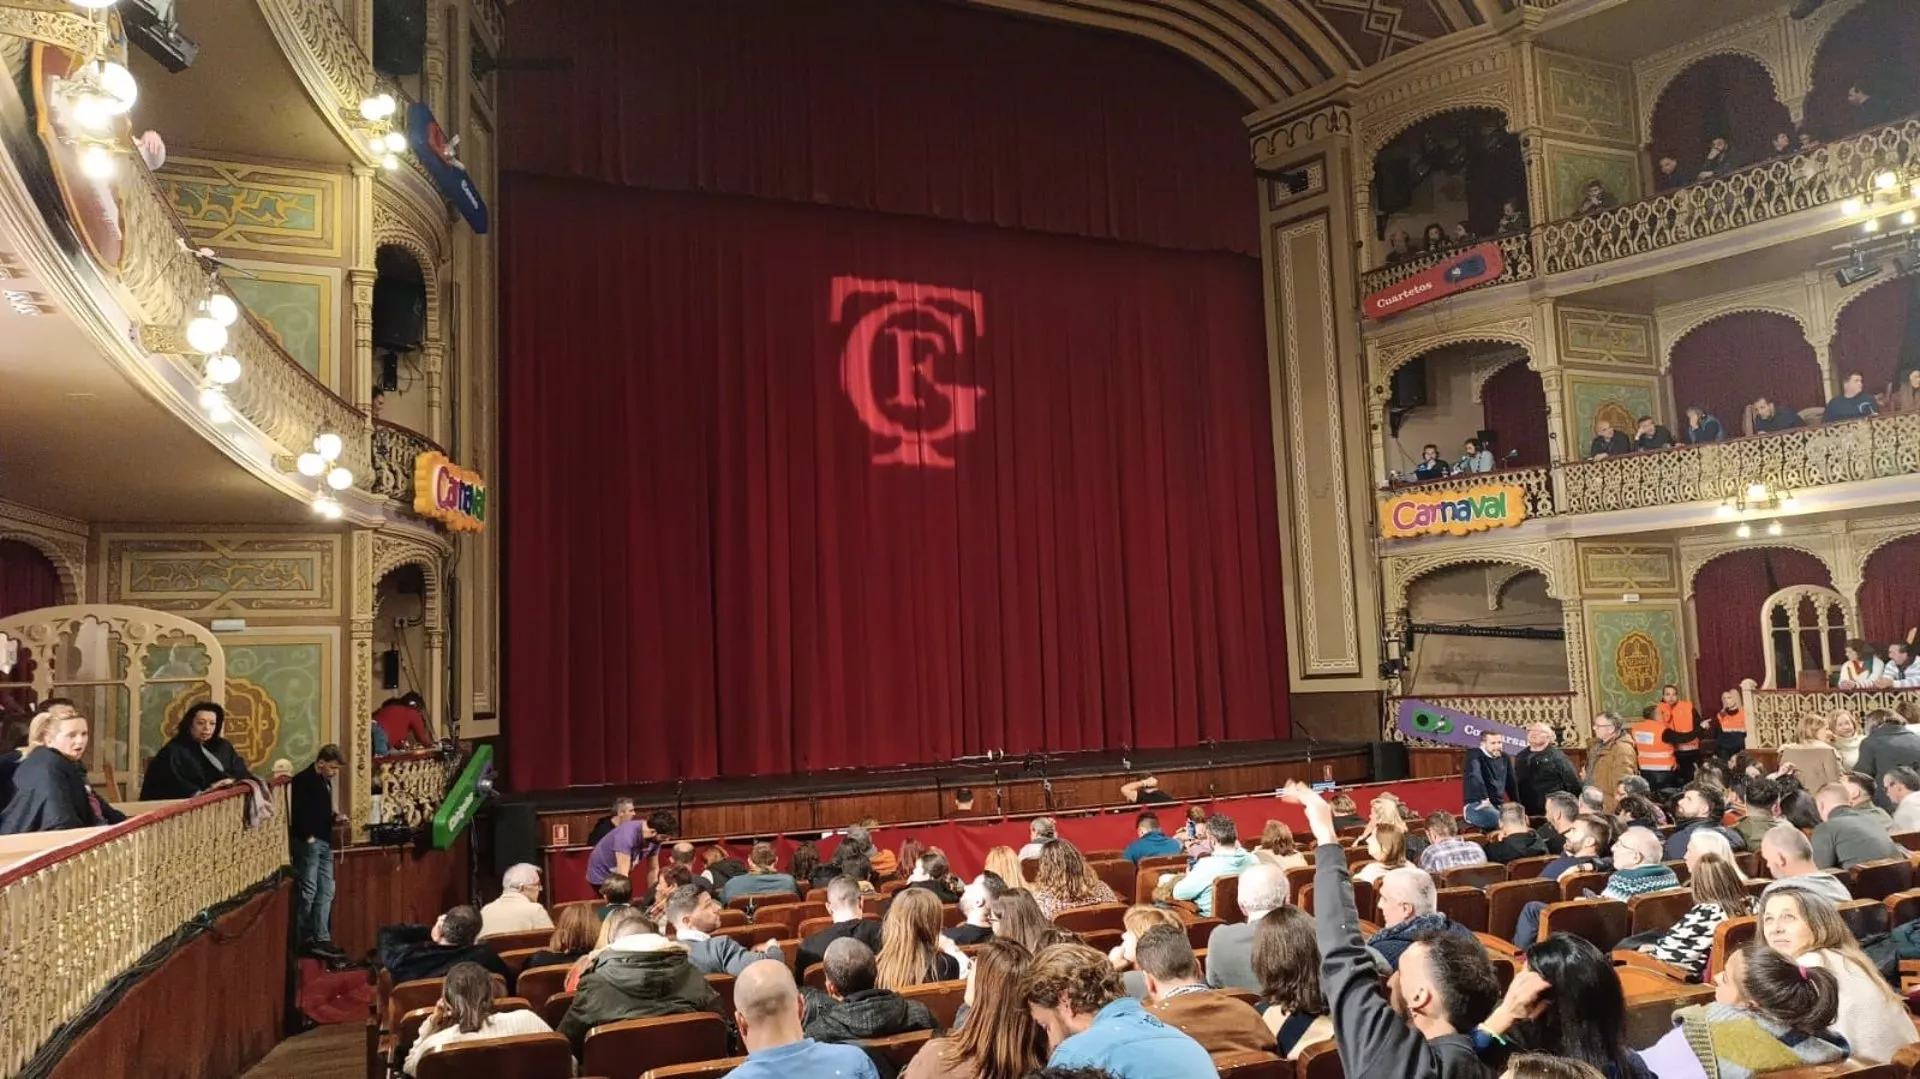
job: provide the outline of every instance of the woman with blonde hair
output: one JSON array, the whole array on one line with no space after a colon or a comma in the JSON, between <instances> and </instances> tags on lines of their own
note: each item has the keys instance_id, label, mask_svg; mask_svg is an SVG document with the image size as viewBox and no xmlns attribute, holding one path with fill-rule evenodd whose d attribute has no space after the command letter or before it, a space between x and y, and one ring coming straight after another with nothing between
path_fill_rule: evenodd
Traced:
<instances>
[{"instance_id":1,"label":"woman with blonde hair","mask_svg":"<svg viewBox=\"0 0 1920 1079\"><path fill-rule=\"evenodd\" d=\"M994 846L988 852L985 860L984 871L998 874L1009 889L1017 889L1024 886L1024 878L1016 849L1009 846Z\"/></svg>"},{"instance_id":2,"label":"woman with blonde hair","mask_svg":"<svg viewBox=\"0 0 1920 1079\"><path fill-rule=\"evenodd\" d=\"M1044 917L1050 921L1064 911L1119 902L1114 893L1091 869L1075 846L1066 840L1055 839L1043 844L1035 878L1030 890Z\"/></svg>"},{"instance_id":3,"label":"woman with blonde hair","mask_svg":"<svg viewBox=\"0 0 1920 1079\"><path fill-rule=\"evenodd\" d=\"M1829 740L1839 754L1842 772L1848 772L1856 769L1861 744L1865 737L1863 726L1850 710L1836 709L1826 718L1830 734ZM1808 786L1807 790L1817 790L1818 786Z\"/></svg>"},{"instance_id":4,"label":"woman with blonde hair","mask_svg":"<svg viewBox=\"0 0 1920 1079\"><path fill-rule=\"evenodd\" d=\"M404 1063L404 1074L414 1076L425 1054L445 1046L524 1035L549 1033L553 1030L536 1012L524 1008L508 1011L496 1011L494 1005L496 988L491 974L477 963L460 962L449 969L444 980L442 998L422 1026Z\"/></svg>"},{"instance_id":5,"label":"woman with blonde hair","mask_svg":"<svg viewBox=\"0 0 1920 1079\"><path fill-rule=\"evenodd\" d=\"M1390 871L1408 865L1405 826L1388 823L1378 825L1374 835L1366 839L1366 848L1372 860L1353 873L1352 879L1357 882L1377 882Z\"/></svg>"},{"instance_id":6,"label":"woman with blonde hair","mask_svg":"<svg viewBox=\"0 0 1920 1079\"><path fill-rule=\"evenodd\" d=\"M1254 853L1259 861L1284 869L1293 868L1303 868L1309 864L1306 854L1300 852L1290 827L1280 820L1267 820L1259 844Z\"/></svg>"},{"instance_id":7,"label":"woman with blonde hair","mask_svg":"<svg viewBox=\"0 0 1920 1079\"><path fill-rule=\"evenodd\" d=\"M1138 940L1150 929L1159 925L1169 925L1180 929L1185 924L1173 910L1148 904L1131 906L1123 916L1124 933L1121 942L1110 951L1108 958L1115 970L1123 972L1123 985L1128 995L1143 1000L1148 996L1144 975L1135 968L1135 950Z\"/></svg>"},{"instance_id":8,"label":"woman with blonde hair","mask_svg":"<svg viewBox=\"0 0 1920 1079\"><path fill-rule=\"evenodd\" d=\"M876 960L876 984L879 989L897 990L930 982L951 980L960 977L960 964L955 957L940 950L942 910L939 900L928 890L909 888L895 894L882 926L882 945Z\"/></svg>"},{"instance_id":9,"label":"woman with blonde hair","mask_svg":"<svg viewBox=\"0 0 1920 1079\"><path fill-rule=\"evenodd\" d=\"M1826 717L1809 713L1800 720L1796 740L1779 747L1780 770L1795 775L1805 790L1816 791L1827 784L1839 782L1843 772L1840 752L1835 748L1833 732Z\"/></svg>"},{"instance_id":10,"label":"woman with blonde hair","mask_svg":"<svg viewBox=\"0 0 1920 1079\"><path fill-rule=\"evenodd\" d=\"M1761 915L1761 934L1768 946L1795 960L1803 968L1820 968L1832 973L1838 983L1838 1016L1833 1026L1852 1049L1852 1059L1861 1064L1885 1064L1902 1048L1920 1040L1903 999L1891 988L1841 918L1832 899L1806 889L1785 887L1773 889L1766 897Z\"/></svg>"},{"instance_id":11,"label":"woman with blonde hair","mask_svg":"<svg viewBox=\"0 0 1920 1079\"><path fill-rule=\"evenodd\" d=\"M1045 1031L1033 1021L1031 1012L1019 990L1019 982L1031 960L1031 952L1012 940L993 939L980 946L965 989L966 1023L945 1037L932 1040L917 1053L902 1074L902 1079L1024 1079L1045 1066L1049 1050Z\"/></svg>"}]
</instances>

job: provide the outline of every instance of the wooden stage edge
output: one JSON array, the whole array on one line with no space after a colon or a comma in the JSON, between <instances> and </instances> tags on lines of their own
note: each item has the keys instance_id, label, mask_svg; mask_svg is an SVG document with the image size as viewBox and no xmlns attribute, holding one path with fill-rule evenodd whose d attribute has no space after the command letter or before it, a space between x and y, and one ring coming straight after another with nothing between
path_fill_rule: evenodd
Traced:
<instances>
[{"instance_id":1,"label":"wooden stage edge","mask_svg":"<svg viewBox=\"0 0 1920 1079\"><path fill-rule=\"evenodd\" d=\"M869 817L888 825L955 819L1087 813L1124 805L1120 785L1149 774L1159 777L1161 789L1179 803L1268 793L1290 780L1318 781L1329 778L1344 786L1372 780L1371 748L1365 743L1328 744L1293 741L1223 744L1178 750L1058 755L1047 759L1044 776L1038 763L1014 756L997 762L966 762L930 767L838 771L821 775L709 781L641 787L580 788L505 797L504 804L533 805L538 821L538 844L546 849L581 845L615 796L632 796L643 813L660 808L678 812L681 836L745 838L841 828ZM1411 751L1409 779L1459 773L1460 751ZM972 812L955 811L952 794L963 786L974 792Z\"/></svg>"}]
</instances>

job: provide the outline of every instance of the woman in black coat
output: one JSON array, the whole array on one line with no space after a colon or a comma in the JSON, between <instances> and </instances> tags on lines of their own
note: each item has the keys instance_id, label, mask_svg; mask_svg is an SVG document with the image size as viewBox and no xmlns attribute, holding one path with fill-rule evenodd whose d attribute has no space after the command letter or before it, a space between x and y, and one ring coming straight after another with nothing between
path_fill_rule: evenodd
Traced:
<instances>
[{"instance_id":1,"label":"woman in black coat","mask_svg":"<svg viewBox=\"0 0 1920 1079\"><path fill-rule=\"evenodd\" d=\"M125 819L88 788L86 765L82 764L90 735L86 718L70 714L53 722L45 744L28 752L14 773L14 792L0 816L0 834L18 834L99 826Z\"/></svg>"},{"instance_id":2,"label":"woman in black coat","mask_svg":"<svg viewBox=\"0 0 1920 1079\"><path fill-rule=\"evenodd\" d=\"M212 702L199 702L191 706L177 728L175 736L163 746L150 763L141 790L141 801L189 798L208 790L253 778L231 743L220 736L224 726L224 709Z\"/></svg>"}]
</instances>

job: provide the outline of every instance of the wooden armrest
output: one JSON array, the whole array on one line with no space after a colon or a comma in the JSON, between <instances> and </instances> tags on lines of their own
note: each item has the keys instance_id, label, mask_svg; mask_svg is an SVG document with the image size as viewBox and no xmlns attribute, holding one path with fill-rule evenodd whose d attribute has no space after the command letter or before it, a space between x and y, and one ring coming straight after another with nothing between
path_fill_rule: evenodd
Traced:
<instances>
[{"instance_id":1,"label":"wooden armrest","mask_svg":"<svg viewBox=\"0 0 1920 1079\"><path fill-rule=\"evenodd\" d=\"M1678 983L1686 984L1691 981L1690 975L1683 969L1635 950L1625 949L1614 949L1609 956L1615 964L1636 967L1658 973Z\"/></svg>"}]
</instances>

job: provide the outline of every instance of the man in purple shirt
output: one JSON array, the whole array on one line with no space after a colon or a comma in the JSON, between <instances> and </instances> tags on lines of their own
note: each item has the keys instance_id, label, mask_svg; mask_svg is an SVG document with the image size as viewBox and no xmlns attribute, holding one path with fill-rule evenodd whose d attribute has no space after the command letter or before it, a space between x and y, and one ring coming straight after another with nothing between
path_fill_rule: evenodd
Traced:
<instances>
[{"instance_id":1,"label":"man in purple shirt","mask_svg":"<svg viewBox=\"0 0 1920 1079\"><path fill-rule=\"evenodd\" d=\"M609 875L616 873L635 878L635 867L642 866L647 888L651 889L656 882L658 870L657 857L663 838L672 838L677 831L677 823L672 813L663 810L652 813L644 819L636 818L616 827L596 843L590 855L586 876L587 883L597 891ZM641 889L636 878L634 890L637 894Z\"/></svg>"}]
</instances>

